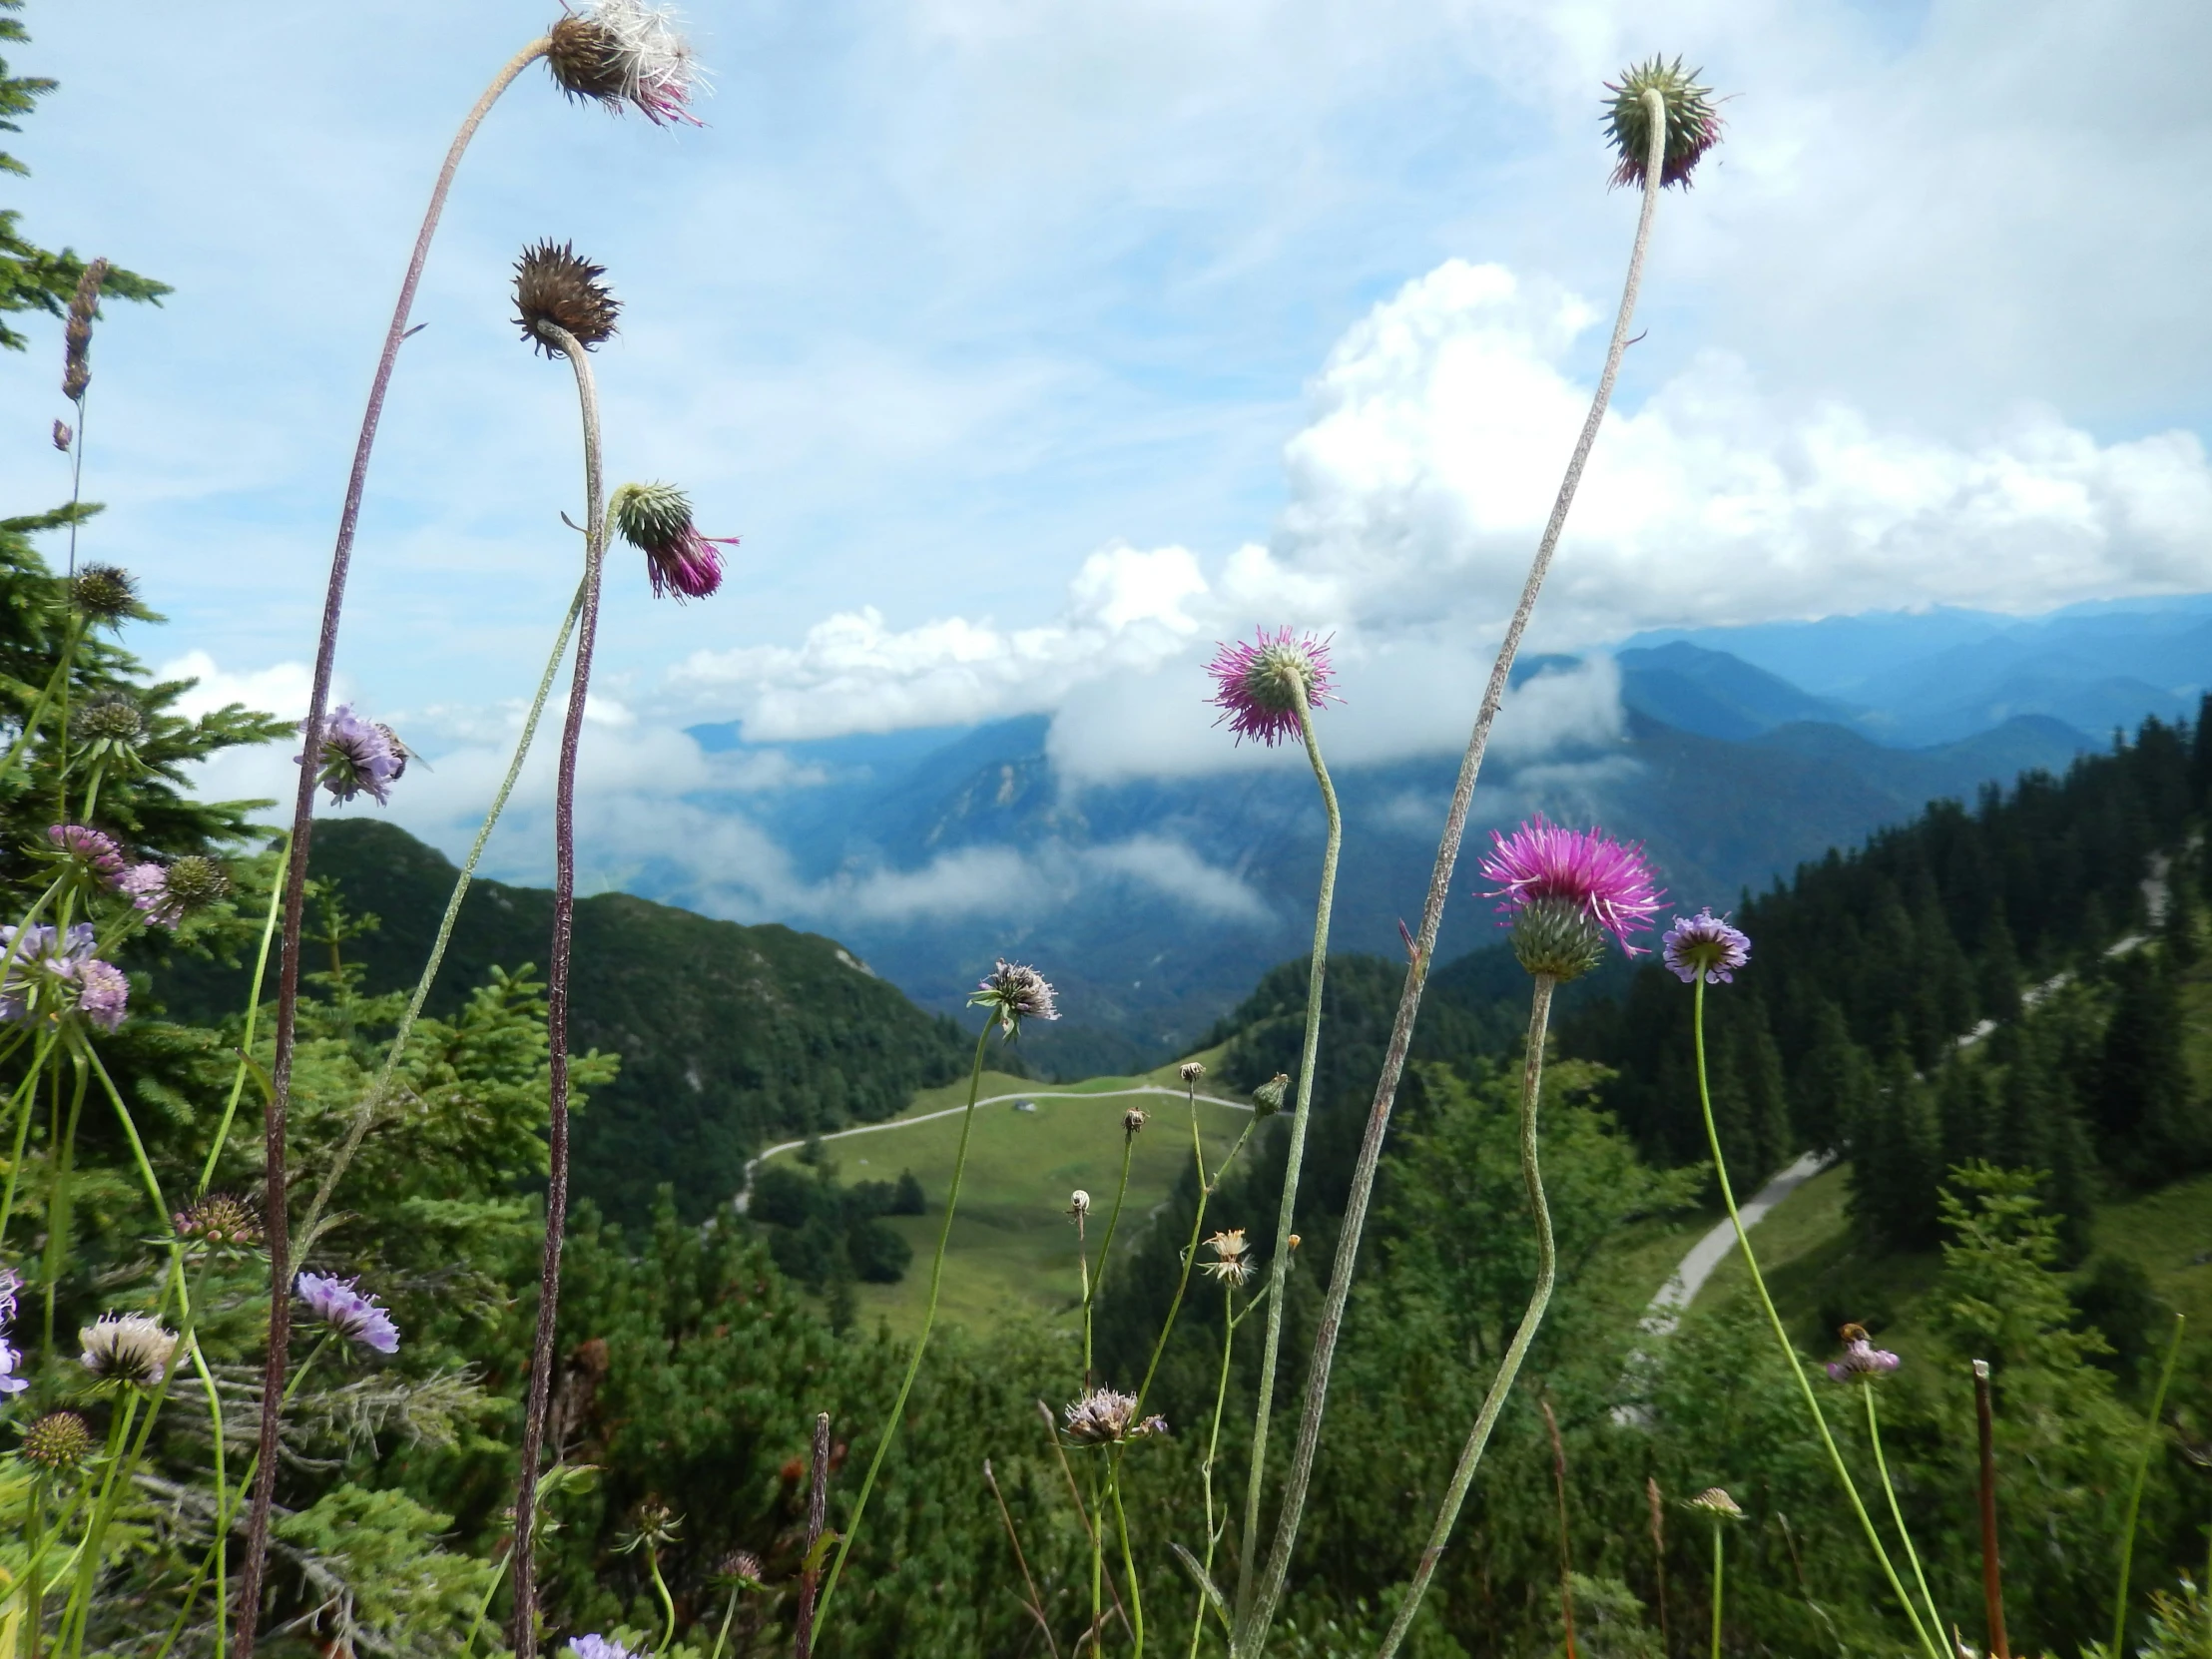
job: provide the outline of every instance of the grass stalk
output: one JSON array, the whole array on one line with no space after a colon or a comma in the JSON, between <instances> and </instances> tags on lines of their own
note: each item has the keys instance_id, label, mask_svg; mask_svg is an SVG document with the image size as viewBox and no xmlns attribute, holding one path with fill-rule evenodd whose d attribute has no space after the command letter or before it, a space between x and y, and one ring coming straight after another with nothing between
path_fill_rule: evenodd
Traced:
<instances>
[{"instance_id":1,"label":"grass stalk","mask_svg":"<svg viewBox=\"0 0 2212 1659\"><path fill-rule=\"evenodd\" d=\"M2177 1313L2172 1337L2146 1420L2144 1442L2131 1487L2119 1552L2110 1659L2122 1659L2133 1549L2139 1516L2141 1500L2151 1459L2162 1443L2160 1428L2163 1405L2179 1357L2186 1317ZM2212 1585L2207 1586L2207 1595L2212 1597Z\"/></svg>"}]
</instances>

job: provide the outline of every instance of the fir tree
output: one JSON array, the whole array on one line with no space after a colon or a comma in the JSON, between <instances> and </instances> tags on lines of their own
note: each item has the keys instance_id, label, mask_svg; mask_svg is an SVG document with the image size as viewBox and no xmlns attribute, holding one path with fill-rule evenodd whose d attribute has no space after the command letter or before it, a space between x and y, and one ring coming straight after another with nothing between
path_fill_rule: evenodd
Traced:
<instances>
[{"instance_id":1,"label":"fir tree","mask_svg":"<svg viewBox=\"0 0 2212 1659\"><path fill-rule=\"evenodd\" d=\"M2186 1067L2180 1002L2171 974L2153 953L2138 950L2113 965L2116 998L2105 1034L2092 1110L2107 1162L2124 1178L2137 1183L2156 1183L2201 1166L2208 1151L2203 1109Z\"/></svg>"}]
</instances>

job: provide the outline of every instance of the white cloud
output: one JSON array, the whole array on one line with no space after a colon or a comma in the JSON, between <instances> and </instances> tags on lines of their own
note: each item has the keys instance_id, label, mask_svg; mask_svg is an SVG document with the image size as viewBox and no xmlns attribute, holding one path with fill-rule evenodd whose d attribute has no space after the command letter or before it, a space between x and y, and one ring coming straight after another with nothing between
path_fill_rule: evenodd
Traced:
<instances>
[{"instance_id":1,"label":"white cloud","mask_svg":"<svg viewBox=\"0 0 2212 1659\"><path fill-rule=\"evenodd\" d=\"M198 683L182 694L173 706L178 715L195 719L233 703L295 721L304 718L311 688L311 671L305 663L281 662L260 671L226 672L206 650L195 650L160 665L154 674L157 681L193 680Z\"/></svg>"},{"instance_id":2,"label":"white cloud","mask_svg":"<svg viewBox=\"0 0 2212 1659\"><path fill-rule=\"evenodd\" d=\"M1264 924L1272 918L1267 904L1239 874L1207 863L1186 844L1166 837L1147 835L1087 850L1086 861L1099 870L1130 876L1214 919Z\"/></svg>"}]
</instances>

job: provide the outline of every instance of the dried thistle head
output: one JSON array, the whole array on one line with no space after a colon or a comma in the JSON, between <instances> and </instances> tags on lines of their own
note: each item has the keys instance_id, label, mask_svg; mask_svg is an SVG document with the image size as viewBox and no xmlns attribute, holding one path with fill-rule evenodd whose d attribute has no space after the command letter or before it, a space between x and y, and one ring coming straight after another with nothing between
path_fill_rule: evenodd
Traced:
<instances>
[{"instance_id":1,"label":"dried thistle head","mask_svg":"<svg viewBox=\"0 0 2212 1659\"><path fill-rule=\"evenodd\" d=\"M637 0L595 0L560 19L548 30L547 65L556 82L572 100L597 103L614 114L629 104L658 126L677 121L700 125L687 106L705 79L670 10Z\"/></svg>"},{"instance_id":2,"label":"dried thistle head","mask_svg":"<svg viewBox=\"0 0 2212 1659\"><path fill-rule=\"evenodd\" d=\"M1206 1247L1214 1253L1216 1260L1202 1264L1201 1271L1227 1285L1240 1287L1247 1283L1257 1270L1243 1228L1219 1232L1205 1241Z\"/></svg>"},{"instance_id":3,"label":"dried thistle head","mask_svg":"<svg viewBox=\"0 0 2212 1659\"><path fill-rule=\"evenodd\" d=\"M562 354L564 349L553 329L563 330L588 350L614 335L620 303L599 280L606 269L578 256L569 242L556 246L549 239L527 248L515 265L516 321L526 339L549 357Z\"/></svg>"},{"instance_id":4,"label":"dried thistle head","mask_svg":"<svg viewBox=\"0 0 2212 1659\"><path fill-rule=\"evenodd\" d=\"M1160 1435L1168 1432L1166 1418L1156 1415L1136 1421L1137 1397L1108 1388L1097 1388L1063 1408L1066 1435L1079 1444L1096 1445Z\"/></svg>"},{"instance_id":5,"label":"dried thistle head","mask_svg":"<svg viewBox=\"0 0 2212 1659\"><path fill-rule=\"evenodd\" d=\"M1645 93L1658 92L1665 111L1666 124L1660 185L1688 187L1692 171L1705 154L1718 143L1722 124L1710 88L1697 84L1698 71L1685 71L1680 56L1671 63L1656 55L1647 62L1625 71L1618 82L1604 83L1612 96L1604 122L1619 159L1612 181L1615 185L1645 185L1651 137L1651 116Z\"/></svg>"},{"instance_id":6,"label":"dried thistle head","mask_svg":"<svg viewBox=\"0 0 2212 1659\"><path fill-rule=\"evenodd\" d=\"M1076 1188L1071 1194L1071 1199L1067 1214L1080 1223L1089 1213L1092 1201L1088 1191Z\"/></svg>"},{"instance_id":7,"label":"dried thistle head","mask_svg":"<svg viewBox=\"0 0 2212 1659\"><path fill-rule=\"evenodd\" d=\"M1185 1062L1180 1066L1178 1072L1180 1079L1188 1085L1194 1085L1206 1075L1207 1069L1203 1063L1194 1060Z\"/></svg>"},{"instance_id":8,"label":"dried thistle head","mask_svg":"<svg viewBox=\"0 0 2212 1659\"><path fill-rule=\"evenodd\" d=\"M65 367L62 385L65 395L74 403L82 400L90 381L89 350L100 290L110 270L110 262L98 257L84 268L66 314L64 334Z\"/></svg>"},{"instance_id":9,"label":"dried thistle head","mask_svg":"<svg viewBox=\"0 0 2212 1659\"><path fill-rule=\"evenodd\" d=\"M1133 1107L1124 1113L1123 1124L1126 1137L1132 1138L1142 1130L1148 1120L1148 1115L1142 1109Z\"/></svg>"},{"instance_id":10,"label":"dried thistle head","mask_svg":"<svg viewBox=\"0 0 2212 1659\"><path fill-rule=\"evenodd\" d=\"M1725 1489L1712 1487L1685 1501L1685 1507L1722 1519L1739 1520L1744 1519L1744 1512Z\"/></svg>"},{"instance_id":11,"label":"dried thistle head","mask_svg":"<svg viewBox=\"0 0 2212 1659\"><path fill-rule=\"evenodd\" d=\"M137 583L127 570L112 564L95 562L82 565L70 580L70 596L72 607L94 622L113 623L129 618L144 618L150 615L139 601Z\"/></svg>"}]
</instances>

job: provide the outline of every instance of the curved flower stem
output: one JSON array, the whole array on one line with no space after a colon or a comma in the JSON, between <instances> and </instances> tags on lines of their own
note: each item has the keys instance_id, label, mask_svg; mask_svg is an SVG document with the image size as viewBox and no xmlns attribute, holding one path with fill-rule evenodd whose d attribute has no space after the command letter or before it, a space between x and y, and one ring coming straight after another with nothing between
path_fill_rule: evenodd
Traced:
<instances>
[{"instance_id":1,"label":"curved flower stem","mask_svg":"<svg viewBox=\"0 0 2212 1659\"><path fill-rule=\"evenodd\" d=\"M262 1406L260 1476L253 1500L239 1590L238 1659L251 1659L255 1648L289 1336L290 1280L285 1134L296 1023L299 948L318 769L312 759L326 713L351 552L379 421L423 269L455 174L473 136L497 99L551 43L542 36L525 46L497 72L457 130L433 187L374 373L344 496L327 584L310 694L301 729L303 745L283 889L282 936L271 1091L265 1110L266 1239L271 1259L271 1322Z\"/></svg>"},{"instance_id":2,"label":"curved flower stem","mask_svg":"<svg viewBox=\"0 0 2212 1659\"><path fill-rule=\"evenodd\" d=\"M1714 1562L1711 1621L1711 1659L1721 1659L1724 1575L1724 1537L1722 1516L1716 1515L1713 1520Z\"/></svg>"},{"instance_id":3,"label":"curved flower stem","mask_svg":"<svg viewBox=\"0 0 2212 1659\"><path fill-rule=\"evenodd\" d=\"M1555 978L1537 973L1534 984L1523 1076L1519 1139L1524 1184L1532 1214L1537 1251L1537 1271L1530 1301L1480 1407L1438 1511L1427 1544L1378 1655L1386 1659L1397 1651L1412 1623L1456 1520L1493 1428L1547 1309L1555 1283L1556 1259L1553 1232L1540 1172L1538 1124L1544 1051Z\"/></svg>"},{"instance_id":4,"label":"curved flower stem","mask_svg":"<svg viewBox=\"0 0 2212 1659\"><path fill-rule=\"evenodd\" d=\"M904 1405L926 1351L938 1304L944 1262L966 1162L985 1051L994 1023L987 1020L975 1047L968 1098L931 1271L923 1324L854 1504L851 1517L839 1542L816 1609L815 1629L819 1637L839 1582L843 1565L859 1532L870 1492L897 1432Z\"/></svg>"},{"instance_id":5,"label":"curved flower stem","mask_svg":"<svg viewBox=\"0 0 2212 1659\"><path fill-rule=\"evenodd\" d=\"M1846 1465L1802 1364L1767 1289L1734 1198L1719 1140L1711 1101L1703 1021L1706 981L1701 974L1694 985L1693 1030L1700 1103L1717 1182L1750 1278L1785 1361L1799 1386L1809 1414L1839 1480L1897 1600L1903 1608L1928 1659L1945 1659L1941 1645L1926 1627L1895 1568Z\"/></svg>"},{"instance_id":6,"label":"curved flower stem","mask_svg":"<svg viewBox=\"0 0 2212 1659\"><path fill-rule=\"evenodd\" d=\"M1641 211L1617 318L1598 385L1488 681L1455 782L1407 973L1352 1179L1332 1273L1317 1328L1294 1463L1299 1505L1286 1508L1284 1527L1293 1543L1303 1510L1304 1477L1295 1471L1300 1463L1310 1468L1325 1415L1335 1348L1349 1296L1380 1159L1406 1060L1488 738L1507 688L1517 652L1558 543L1613 390L1637 298L1663 171L1666 123L1663 99L1655 91L1646 94L1652 118ZM1239 1654L1257 1653L1266 1628L1255 1627L1237 1645Z\"/></svg>"},{"instance_id":7,"label":"curved flower stem","mask_svg":"<svg viewBox=\"0 0 2212 1659\"><path fill-rule=\"evenodd\" d=\"M2176 1314L2173 1337L2149 1410L2144 1445L2132 1485L2120 1550L2114 1610L2114 1635L2108 1652L2112 1659L2122 1659L2125 1634L2129 1582L2133 1548L2141 1499L2151 1457L2160 1443L2159 1426L2164 1401L2178 1360L2186 1317ZM2207 1595L2212 1598L2212 1585L2207 1586Z\"/></svg>"},{"instance_id":8,"label":"curved flower stem","mask_svg":"<svg viewBox=\"0 0 2212 1659\"><path fill-rule=\"evenodd\" d=\"M1237 1601L1239 1620L1244 1621L1256 1584L1254 1569L1259 1554L1260 1514L1283 1324L1297 1199L1315 1081L1334 890L1342 841L1342 819L1337 796L1319 745L1304 684L1294 677L1292 687L1300 728L1325 809L1327 836L1316 908L1305 1025L1296 1103L1291 1122L1274 1257L1270 1265L1269 1297L1247 1485ZM1288 1502L1283 1515L1295 1531L1297 1508Z\"/></svg>"},{"instance_id":9,"label":"curved flower stem","mask_svg":"<svg viewBox=\"0 0 2212 1659\"><path fill-rule=\"evenodd\" d=\"M570 362L575 378L581 414L586 498L586 553L573 669L556 774L554 812L556 868L546 1001L549 1078L549 1156L544 1247L521 1448L512 1557L513 1576L512 1645L518 1657L536 1653L534 1513L538 1498L539 1465L549 1404L570 1168L568 1031L575 880L575 783L597 628L606 532L600 410L588 354L578 339L555 323L541 322L538 330Z\"/></svg>"},{"instance_id":10,"label":"curved flower stem","mask_svg":"<svg viewBox=\"0 0 2212 1659\"><path fill-rule=\"evenodd\" d=\"M649 1546L647 1552L650 1577L664 1607L665 1621L664 1636L655 1650L656 1656L665 1654L674 1640L676 1629L676 1612L672 1595L659 1566L657 1550Z\"/></svg>"},{"instance_id":11,"label":"curved flower stem","mask_svg":"<svg viewBox=\"0 0 2212 1659\"><path fill-rule=\"evenodd\" d=\"M1125 1200L1133 1155L1134 1133L1125 1130L1124 1151L1116 1197L1102 1241L1096 1274L1086 1274L1083 1290L1083 1386L1086 1391L1096 1386L1093 1362L1093 1321L1096 1300L1107 1268L1112 1243Z\"/></svg>"},{"instance_id":12,"label":"curved flower stem","mask_svg":"<svg viewBox=\"0 0 2212 1659\"><path fill-rule=\"evenodd\" d=\"M1863 1379L1859 1385L1864 1394L1871 1448L1892 1516L1929 1618L1930 1628L1937 1632L1944 1630L1944 1623L1932 1597L1887 1467L1881 1442L1875 1396L1876 1388L1872 1379Z\"/></svg>"},{"instance_id":13,"label":"curved flower stem","mask_svg":"<svg viewBox=\"0 0 2212 1659\"><path fill-rule=\"evenodd\" d=\"M1189 1242L1186 1248L1177 1289L1136 1394L1137 1404L1132 1413L1133 1420L1142 1420L1144 1403L1184 1302L1193 1273L1207 1209L1212 1194L1249 1139L1255 1125L1250 1121L1210 1179L1206 1173L1193 1085L1192 1108L1194 1154L1199 1182L1199 1193Z\"/></svg>"},{"instance_id":14,"label":"curved flower stem","mask_svg":"<svg viewBox=\"0 0 2212 1659\"><path fill-rule=\"evenodd\" d=\"M195 1191L196 1196L204 1196L212 1182L223 1151L226 1146L251 1067L255 1033L272 943L280 914L283 884L280 879L274 883L250 988L250 996L234 1082ZM288 845L288 831L283 839Z\"/></svg>"},{"instance_id":15,"label":"curved flower stem","mask_svg":"<svg viewBox=\"0 0 2212 1659\"><path fill-rule=\"evenodd\" d=\"M486 844L508 802L531 748L555 678L585 604L585 587L581 582L554 642L508 768L456 879L426 961L375 1080L354 1111L343 1141L317 1188L300 1231L299 1253L303 1256L313 1248L327 1204L375 1118L444 959L457 918Z\"/></svg>"}]
</instances>

